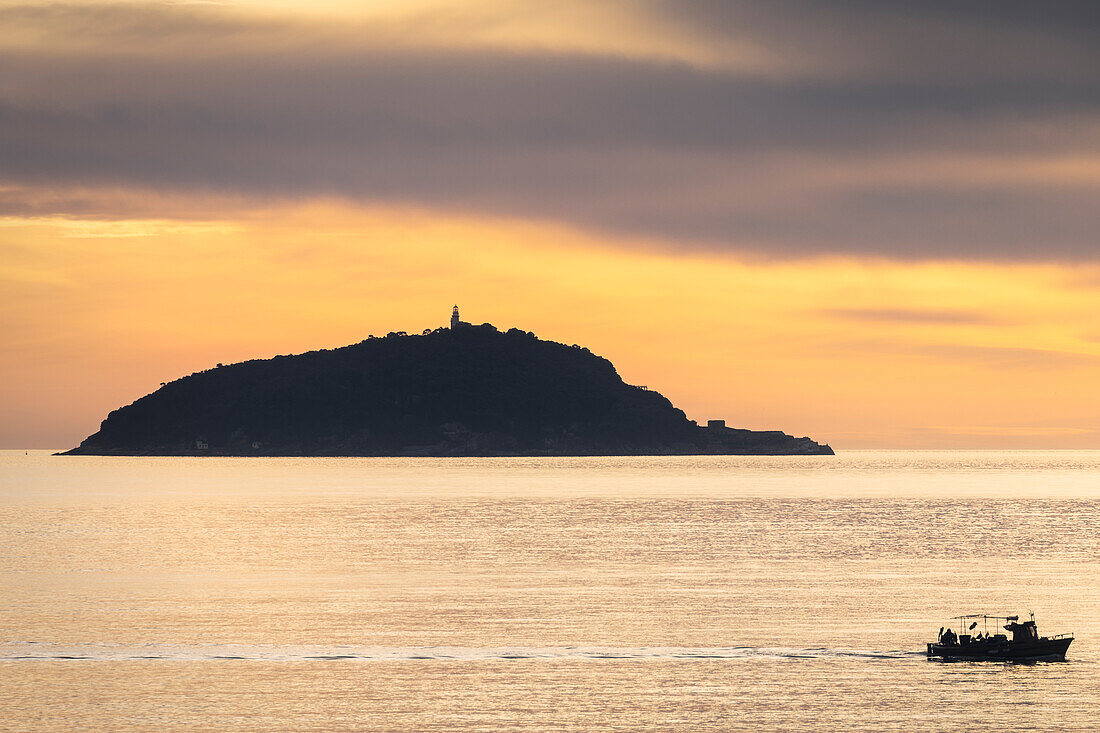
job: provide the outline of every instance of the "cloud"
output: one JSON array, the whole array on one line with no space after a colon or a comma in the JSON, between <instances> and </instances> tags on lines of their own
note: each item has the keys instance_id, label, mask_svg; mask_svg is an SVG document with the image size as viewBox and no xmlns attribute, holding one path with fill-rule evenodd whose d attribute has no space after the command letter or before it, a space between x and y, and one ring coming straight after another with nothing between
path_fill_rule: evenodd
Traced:
<instances>
[{"instance_id":1,"label":"cloud","mask_svg":"<svg viewBox=\"0 0 1100 733\"><path fill-rule=\"evenodd\" d=\"M1035 437L1050 437L1088 435L1095 435L1098 431L1092 428L1070 427L1021 426L931 426L923 430L954 436Z\"/></svg>"},{"instance_id":2,"label":"cloud","mask_svg":"<svg viewBox=\"0 0 1100 733\"><path fill-rule=\"evenodd\" d=\"M960 310L939 310L892 308L834 308L821 311L824 315L848 320L867 321L902 324L957 324L966 325L1000 323L1001 320L982 313Z\"/></svg>"},{"instance_id":3,"label":"cloud","mask_svg":"<svg viewBox=\"0 0 1100 733\"><path fill-rule=\"evenodd\" d=\"M1094 369L1100 362L1100 354L1017 347L981 346L957 344L946 344L922 347L920 351L939 358L979 364L989 367L1037 370L1050 370L1084 368Z\"/></svg>"},{"instance_id":4,"label":"cloud","mask_svg":"<svg viewBox=\"0 0 1100 733\"><path fill-rule=\"evenodd\" d=\"M842 254L913 258L1096 260L1100 175L1100 43L1094 45L1088 5L1059 4L1030 26L1033 10L1011 2L992 20L965 3L957 12L936 2L921 12L899 4L842 3L829 12L803 3L693 2L644 4L632 52L469 40L461 32L493 18L453 11L418 35L415 19L356 21L347 25L290 17L258 17L193 6L47 6L0 9L0 139L0 181L25 192L34 214L95 215L95 210L66 211L55 189L93 188L140 189L155 193L268 199L337 196L367 203L414 205L460 212L558 221L593 230L661 240L670 248L749 252L785 257ZM776 65L726 63L715 49L750 44L768 50ZM19 214L21 197L8 192L0 203L8 214ZM1082 160L1070 176L1049 161Z\"/></svg>"},{"instance_id":5,"label":"cloud","mask_svg":"<svg viewBox=\"0 0 1100 733\"><path fill-rule=\"evenodd\" d=\"M1096 80L1100 51L1100 8L1090 0L1060 0L1039 4L1023 0L1004 0L994 3L978 0L937 0L916 3L903 0L842 0L827 3L805 0L647 0L650 16L663 26L677 28L701 46L728 48L744 41L784 53L787 74L802 76L924 81L935 83L1017 80Z\"/></svg>"},{"instance_id":6,"label":"cloud","mask_svg":"<svg viewBox=\"0 0 1100 733\"><path fill-rule=\"evenodd\" d=\"M873 353L917 359L933 363L977 366L984 370L1016 370L1036 372L1055 372L1063 370L1095 369L1100 363L1100 353L1088 353L1077 351L1023 347L980 345L969 343L913 343L884 339L865 339L832 342L822 353L847 354Z\"/></svg>"}]
</instances>

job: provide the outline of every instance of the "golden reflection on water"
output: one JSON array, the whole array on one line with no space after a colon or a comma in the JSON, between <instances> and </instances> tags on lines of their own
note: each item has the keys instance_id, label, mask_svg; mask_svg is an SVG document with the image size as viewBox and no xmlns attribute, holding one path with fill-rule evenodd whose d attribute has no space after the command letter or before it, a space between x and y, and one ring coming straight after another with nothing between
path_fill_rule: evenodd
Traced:
<instances>
[{"instance_id":1,"label":"golden reflection on water","mask_svg":"<svg viewBox=\"0 0 1100 733\"><path fill-rule=\"evenodd\" d=\"M488 460L100 459L0 454L0 730L303 730L788 729L1089 730L1094 726L1100 643L1100 453L875 453L808 459L719 458ZM1030 666L929 663L917 654L946 617L972 611L1023 613L1037 611L1042 633L1077 632L1067 663Z\"/></svg>"}]
</instances>

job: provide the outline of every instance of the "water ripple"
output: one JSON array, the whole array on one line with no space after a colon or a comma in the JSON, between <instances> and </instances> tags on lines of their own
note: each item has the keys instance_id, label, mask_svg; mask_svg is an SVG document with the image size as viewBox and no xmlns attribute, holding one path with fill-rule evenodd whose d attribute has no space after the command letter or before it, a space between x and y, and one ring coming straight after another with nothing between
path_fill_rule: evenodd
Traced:
<instances>
[{"instance_id":1,"label":"water ripple","mask_svg":"<svg viewBox=\"0 0 1100 733\"><path fill-rule=\"evenodd\" d=\"M887 651L819 648L757 647L744 646L703 648L689 647L484 647L338 647L223 645L210 646L154 645L135 646L98 644L72 645L56 645L38 642L12 642L0 645L0 661L40 661L63 660L116 661L160 660L191 661L214 660L276 661L432 661L469 662L503 660L739 660L762 659L785 660L825 660L832 659L903 660L924 657L923 652L898 650Z\"/></svg>"}]
</instances>

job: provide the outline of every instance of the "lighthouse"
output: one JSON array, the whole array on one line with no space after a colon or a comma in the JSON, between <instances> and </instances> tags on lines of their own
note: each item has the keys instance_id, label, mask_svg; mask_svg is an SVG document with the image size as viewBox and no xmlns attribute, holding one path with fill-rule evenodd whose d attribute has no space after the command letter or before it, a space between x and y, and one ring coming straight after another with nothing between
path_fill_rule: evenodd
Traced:
<instances>
[{"instance_id":1,"label":"lighthouse","mask_svg":"<svg viewBox=\"0 0 1100 733\"><path fill-rule=\"evenodd\" d=\"M450 326L451 330L459 330L457 329L472 327L470 323L460 320L459 310L457 305L455 305L452 311Z\"/></svg>"}]
</instances>

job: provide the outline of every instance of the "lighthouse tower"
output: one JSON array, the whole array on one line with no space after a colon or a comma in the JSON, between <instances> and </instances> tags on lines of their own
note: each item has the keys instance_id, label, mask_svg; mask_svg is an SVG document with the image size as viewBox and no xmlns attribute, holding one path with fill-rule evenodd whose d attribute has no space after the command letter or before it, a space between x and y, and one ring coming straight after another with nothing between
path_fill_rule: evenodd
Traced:
<instances>
[{"instance_id":1,"label":"lighthouse tower","mask_svg":"<svg viewBox=\"0 0 1100 733\"><path fill-rule=\"evenodd\" d=\"M459 310L457 304L453 307L450 326L452 330L456 330L459 328L461 321L460 322Z\"/></svg>"}]
</instances>

